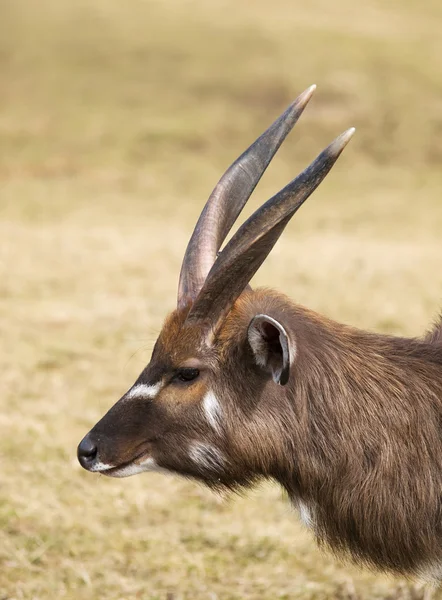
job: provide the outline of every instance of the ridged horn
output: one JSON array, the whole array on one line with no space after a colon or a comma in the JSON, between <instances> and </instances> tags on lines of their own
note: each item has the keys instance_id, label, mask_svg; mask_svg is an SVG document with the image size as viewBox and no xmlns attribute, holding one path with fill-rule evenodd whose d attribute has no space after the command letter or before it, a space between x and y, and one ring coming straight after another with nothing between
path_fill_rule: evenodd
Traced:
<instances>
[{"instance_id":1,"label":"ridged horn","mask_svg":"<svg viewBox=\"0 0 442 600\"><path fill-rule=\"evenodd\" d=\"M277 120L233 163L222 177L210 196L199 218L186 250L181 269L178 291L178 307L182 307L195 300L203 285L209 272L215 261L219 250L227 235L276 152L304 110L316 87L312 85L299 96Z\"/></svg>"},{"instance_id":2,"label":"ridged horn","mask_svg":"<svg viewBox=\"0 0 442 600\"><path fill-rule=\"evenodd\" d=\"M306 169L284 188L258 209L238 230L220 254L210 271L202 288L190 310L185 322L205 321L214 331L226 315L270 252L289 221L305 201L324 179L351 138L355 130L351 128L334 140Z\"/></svg>"}]
</instances>

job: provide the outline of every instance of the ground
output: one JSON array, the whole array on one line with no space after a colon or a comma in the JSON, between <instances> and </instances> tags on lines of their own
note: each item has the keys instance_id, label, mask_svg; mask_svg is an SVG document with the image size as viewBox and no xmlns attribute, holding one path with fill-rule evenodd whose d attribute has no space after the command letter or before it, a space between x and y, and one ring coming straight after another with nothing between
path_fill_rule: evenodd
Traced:
<instances>
[{"instance_id":1,"label":"ground","mask_svg":"<svg viewBox=\"0 0 442 600\"><path fill-rule=\"evenodd\" d=\"M442 598L438 591L355 568L318 549L277 487L264 485L243 498L221 498L191 482L150 474L114 481L82 471L75 457L77 442L132 383L146 362L165 314L174 307L181 257L200 209L224 169L306 86L319 85L313 101L265 176L246 213L283 186L341 131L355 125L358 132L326 181L297 215L253 282L276 287L311 308L339 320L376 331L420 336L442 307L441 231L442 227L442 79L440 73L442 5L439 1L363 2L315 0L307 3L221 0L130 1L0 0L0 315L1 331L0 362L0 599L141 600L326 599L354 600Z\"/></svg>"}]
</instances>

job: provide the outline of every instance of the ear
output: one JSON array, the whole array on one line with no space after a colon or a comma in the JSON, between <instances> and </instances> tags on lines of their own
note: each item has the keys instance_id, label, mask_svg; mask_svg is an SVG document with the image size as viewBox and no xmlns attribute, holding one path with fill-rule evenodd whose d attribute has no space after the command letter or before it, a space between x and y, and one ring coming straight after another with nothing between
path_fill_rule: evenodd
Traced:
<instances>
[{"instance_id":1,"label":"ear","mask_svg":"<svg viewBox=\"0 0 442 600\"><path fill-rule=\"evenodd\" d=\"M248 340L255 357L256 363L265 370L271 373L274 381L280 385L284 385L288 382L290 367L290 349L288 336L286 331L282 325L272 317L262 314L257 314L251 321L249 325L247 334Z\"/></svg>"}]
</instances>

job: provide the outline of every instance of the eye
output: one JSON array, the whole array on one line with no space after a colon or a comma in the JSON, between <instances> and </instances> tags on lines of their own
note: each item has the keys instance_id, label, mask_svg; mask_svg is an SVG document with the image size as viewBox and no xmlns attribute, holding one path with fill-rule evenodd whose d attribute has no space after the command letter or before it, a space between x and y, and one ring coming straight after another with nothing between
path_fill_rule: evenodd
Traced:
<instances>
[{"instance_id":1,"label":"eye","mask_svg":"<svg viewBox=\"0 0 442 600\"><path fill-rule=\"evenodd\" d=\"M179 381L184 382L189 382L194 380L199 376L200 372L198 369L194 368L181 368L183 369L179 369L174 378Z\"/></svg>"}]
</instances>

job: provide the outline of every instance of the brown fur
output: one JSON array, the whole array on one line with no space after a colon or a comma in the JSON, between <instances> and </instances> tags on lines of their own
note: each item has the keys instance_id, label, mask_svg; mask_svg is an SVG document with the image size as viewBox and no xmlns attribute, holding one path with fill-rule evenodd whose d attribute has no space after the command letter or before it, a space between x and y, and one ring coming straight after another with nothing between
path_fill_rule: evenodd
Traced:
<instances>
[{"instance_id":1,"label":"brown fur","mask_svg":"<svg viewBox=\"0 0 442 600\"><path fill-rule=\"evenodd\" d=\"M224 330L226 356L231 356L233 348L227 345L240 346L241 333L254 313L263 312L281 321L296 341L298 352L288 385L283 390L271 383L249 390L250 419L241 421L241 451L259 465L264 475L275 478L285 487L295 503L300 499L315 511L314 528L318 539L338 551L348 551L355 560L400 573L417 572L440 561L442 553L442 526L441 513L442 469L441 421L442 411L442 349L432 337L431 342L370 334L334 323L270 292L262 291L246 297L238 303ZM263 446L257 445L258 434ZM245 367L241 377L247 378Z\"/></svg>"},{"instance_id":2,"label":"brown fur","mask_svg":"<svg viewBox=\"0 0 442 600\"><path fill-rule=\"evenodd\" d=\"M91 432L101 441L100 455L111 464L124 464L143 449L160 467L200 480L213 487L244 487L260 478L271 478L281 483L296 506L301 500L312 512L312 526L318 541L338 552L348 553L355 561L403 574L425 573L435 577L442 558L441 494L442 490L442 329L439 324L424 340L400 338L363 332L331 321L297 305L280 294L266 289L242 293L211 344L210 331L200 326L185 324L187 309L174 312L166 322L153 353L152 360L137 381L151 384L161 379L165 386L154 401L128 401L123 397ZM261 312L283 324L295 352L288 385L279 387L257 363L247 339L247 328L252 318ZM222 407L222 426L218 433L209 425L202 409L202 398L211 389ZM189 384L176 384L172 374L190 360L201 367L200 378ZM193 442L202 443L207 450L204 463L198 464L188 456Z\"/></svg>"}]
</instances>

